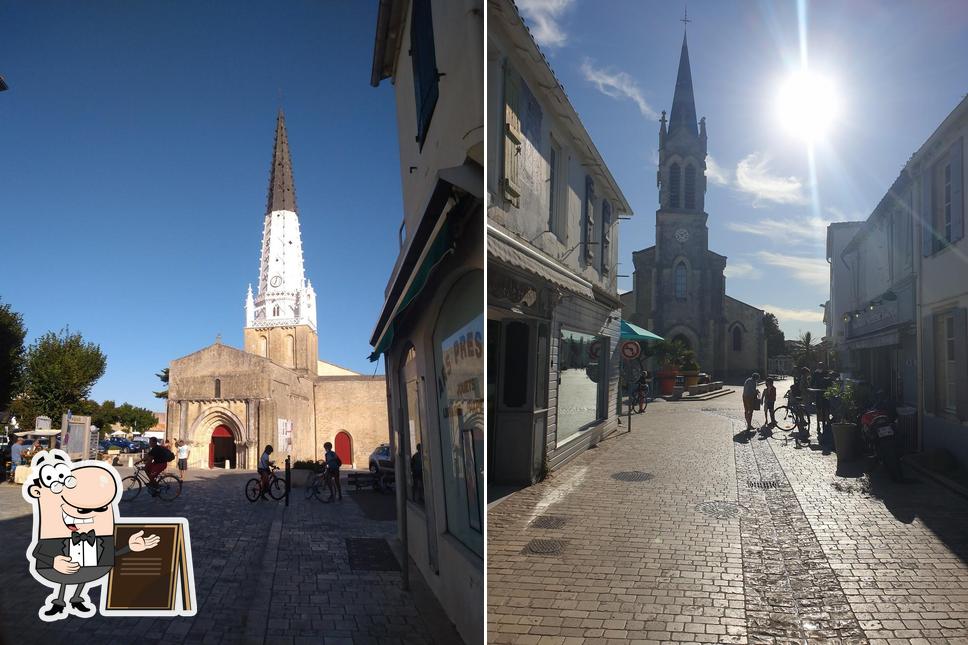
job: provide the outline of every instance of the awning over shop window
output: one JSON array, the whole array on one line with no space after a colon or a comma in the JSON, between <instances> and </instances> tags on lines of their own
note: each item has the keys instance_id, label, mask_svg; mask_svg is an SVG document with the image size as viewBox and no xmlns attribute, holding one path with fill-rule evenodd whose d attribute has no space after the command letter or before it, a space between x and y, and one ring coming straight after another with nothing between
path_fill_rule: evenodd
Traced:
<instances>
[{"instance_id":1,"label":"awning over shop window","mask_svg":"<svg viewBox=\"0 0 968 645\"><path fill-rule=\"evenodd\" d=\"M656 340L661 341L665 339L643 328L637 326L625 320L621 320L621 332L620 336L622 340L639 340L643 341L650 340Z\"/></svg>"},{"instance_id":2,"label":"awning over shop window","mask_svg":"<svg viewBox=\"0 0 968 645\"><path fill-rule=\"evenodd\" d=\"M881 347L895 346L900 344L900 336L898 331L892 330L893 331L884 332L856 339L847 340L846 345L849 350L854 350L871 349Z\"/></svg>"},{"instance_id":3,"label":"awning over shop window","mask_svg":"<svg viewBox=\"0 0 968 645\"><path fill-rule=\"evenodd\" d=\"M490 257L513 267L534 275L573 293L592 299L594 295L591 283L576 275L567 269L558 265L554 260L547 258L537 251L529 248L506 234L488 225L488 239L487 250Z\"/></svg>"}]
</instances>

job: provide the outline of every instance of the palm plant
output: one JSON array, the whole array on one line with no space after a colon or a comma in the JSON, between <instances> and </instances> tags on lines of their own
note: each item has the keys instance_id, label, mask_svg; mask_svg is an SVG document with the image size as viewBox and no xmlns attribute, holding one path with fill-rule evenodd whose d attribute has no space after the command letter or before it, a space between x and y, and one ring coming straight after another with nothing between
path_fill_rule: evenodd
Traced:
<instances>
[{"instance_id":1,"label":"palm plant","mask_svg":"<svg viewBox=\"0 0 968 645\"><path fill-rule=\"evenodd\" d=\"M656 345L656 355L661 366L673 370L680 369L687 358L687 347L680 341L662 341Z\"/></svg>"},{"instance_id":2,"label":"palm plant","mask_svg":"<svg viewBox=\"0 0 968 645\"><path fill-rule=\"evenodd\" d=\"M815 365L817 359L816 358L819 348L819 342L815 342L811 332L807 331L800 334L799 338L794 345L793 356L797 365L811 367Z\"/></svg>"}]
</instances>

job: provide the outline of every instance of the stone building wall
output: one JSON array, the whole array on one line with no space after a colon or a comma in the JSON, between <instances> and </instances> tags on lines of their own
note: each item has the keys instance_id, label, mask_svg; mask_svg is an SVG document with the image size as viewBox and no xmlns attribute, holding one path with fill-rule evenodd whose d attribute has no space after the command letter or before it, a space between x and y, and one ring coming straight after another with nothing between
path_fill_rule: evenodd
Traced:
<instances>
[{"instance_id":1,"label":"stone building wall","mask_svg":"<svg viewBox=\"0 0 968 645\"><path fill-rule=\"evenodd\" d=\"M350 434L354 468L368 469L368 456L380 443L389 443L389 428L387 410L387 396L385 376L349 376L318 377L315 386L315 421L320 450L320 458L322 458L322 444L328 441L335 444L337 434L342 431ZM348 468L352 465L345 463L343 467Z\"/></svg>"}]
</instances>

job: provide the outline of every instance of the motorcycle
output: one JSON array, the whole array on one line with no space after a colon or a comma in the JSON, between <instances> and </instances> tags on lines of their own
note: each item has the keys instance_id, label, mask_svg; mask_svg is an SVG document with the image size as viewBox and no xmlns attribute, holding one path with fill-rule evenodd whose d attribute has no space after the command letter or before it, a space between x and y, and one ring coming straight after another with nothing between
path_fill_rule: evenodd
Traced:
<instances>
[{"instance_id":1,"label":"motorcycle","mask_svg":"<svg viewBox=\"0 0 968 645\"><path fill-rule=\"evenodd\" d=\"M893 481L901 481L903 477L900 462L900 457L896 439L895 415L893 405L881 398L875 405L862 414L860 419L861 433L867 452L875 457L884 465Z\"/></svg>"}]
</instances>

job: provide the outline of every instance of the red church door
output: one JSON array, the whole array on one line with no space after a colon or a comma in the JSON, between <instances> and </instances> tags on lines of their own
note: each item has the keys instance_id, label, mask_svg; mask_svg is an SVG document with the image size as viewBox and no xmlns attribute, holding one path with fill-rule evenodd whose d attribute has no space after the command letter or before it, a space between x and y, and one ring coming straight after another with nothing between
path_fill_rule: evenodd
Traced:
<instances>
[{"instance_id":1,"label":"red church door","mask_svg":"<svg viewBox=\"0 0 968 645\"><path fill-rule=\"evenodd\" d=\"M209 446L209 468L220 467L224 467L225 462L229 461L233 469L235 465L235 447L232 433L227 426L221 425L214 429Z\"/></svg>"},{"instance_id":2,"label":"red church door","mask_svg":"<svg viewBox=\"0 0 968 645\"><path fill-rule=\"evenodd\" d=\"M336 435L335 442L335 452L344 466L348 467L353 464L352 441L351 436L346 431L341 431Z\"/></svg>"}]
</instances>

